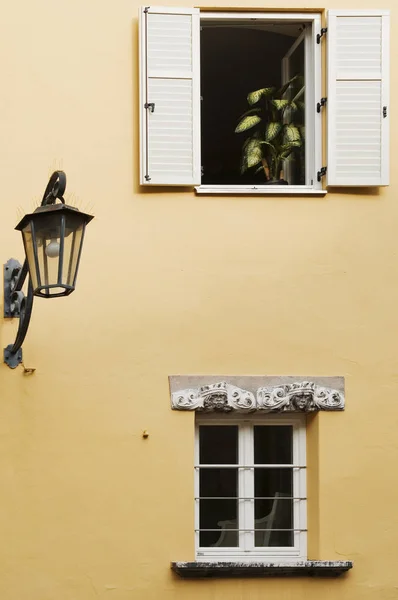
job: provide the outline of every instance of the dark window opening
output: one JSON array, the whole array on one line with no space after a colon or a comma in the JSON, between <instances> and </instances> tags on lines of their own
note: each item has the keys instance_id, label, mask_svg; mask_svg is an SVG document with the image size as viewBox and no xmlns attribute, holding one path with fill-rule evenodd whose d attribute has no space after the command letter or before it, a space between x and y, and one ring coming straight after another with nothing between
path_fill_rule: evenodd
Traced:
<instances>
[{"instance_id":1,"label":"dark window opening","mask_svg":"<svg viewBox=\"0 0 398 600\"><path fill-rule=\"evenodd\" d=\"M305 94L304 87L305 65L305 54L304 23L264 22L255 26L248 26L248 22L229 23L202 20L201 43L201 120L202 184L225 185L306 185L305 160ZM252 128L235 133L236 128L249 110L248 116L261 118ZM247 98L251 92L272 88L273 92L263 92L258 102L249 103ZM285 91L282 86L292 80Z\"/></svg>"},{"instance_id":2,"label":"dark window opening","mask_svg":"<svg viewBox=\"0 0 398 600\"><path fill-rule=\"evenodd\" d=\"M239 533L249 527L249 523L254 523L254 547L290 547L294 545L293 490L293 427L289 425L257 425L253 427L249 443L253 451L254 466L243 464L238 450L240 435L239 426L199 426L199 547L209 547L238 548L241 542ZM241 523L239 512L242 502L252 511L252 520ZM250 474L251 483L245 482L242 476L245 472Z\"/></svg>"}]
</instances>

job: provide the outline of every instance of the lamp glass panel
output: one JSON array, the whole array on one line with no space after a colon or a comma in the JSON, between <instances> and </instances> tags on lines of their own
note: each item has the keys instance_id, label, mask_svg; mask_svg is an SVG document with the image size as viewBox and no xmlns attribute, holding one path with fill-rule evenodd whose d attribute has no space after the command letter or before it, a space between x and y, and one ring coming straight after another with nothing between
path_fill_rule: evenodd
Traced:
<instances>
[{"instance_id":1,"label":"lamp glass panel","mask_svg":"<svg viewBox=\"0 0 398 600\"><path fill-rule=\"evenodd\" d=\"M81 246L83 238L84 226L81 219L76 215L66 215L65 224L64 253L62 271L62 283L70 286L74 286Z\"/></svg>"},{"instance_id":2,"label":"lamp glass panel","mask_svg":"<svg viewBox=\"0 0 398 600\"><path fill-rule=\"evenodd\" d=\"M61 230L62 214L55 214L53 215L41 215L40 219L36 219L35 224L35 236L36 240L41 284L43 286L56 285L58 283L58 274L60 255ZM50 288L45 292L49 295L56 294L63 292L61 287Z\"/></svg>"},{"instance_id":3,"label":"lamp glass panel","mask_svg":"<svg viewBox=\"0 0 398 600\"><path fill-rule=\"evenodd\" d=\"M32 285L34 289L38 287L38 280L35 261L34 256L34 250L33 246L31 225L30 223L22 230L23 240L24 240L25 252L28 263L30 275L32 280Z\"/></svg>"}]
</instances>

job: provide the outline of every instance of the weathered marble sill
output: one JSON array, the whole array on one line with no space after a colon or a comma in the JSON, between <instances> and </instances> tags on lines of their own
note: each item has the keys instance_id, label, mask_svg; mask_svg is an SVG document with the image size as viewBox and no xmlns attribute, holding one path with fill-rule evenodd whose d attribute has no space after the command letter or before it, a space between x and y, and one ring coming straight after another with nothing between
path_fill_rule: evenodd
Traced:
<instances>
[{"instance_id":1,"label":"weathered marble sill","mask_svg":"<svg viewBox=\"0 0 398 600\"><path fill-rule=\"evenodd\" d=\"M240 577L338 577L353 567L352 561L303 561L292 563L260 562L251 563L237 562L218 562L172 562L171 567L173 571L183 578L197 578L222 577L227 578Z\"/></svg>"}]
</instances>

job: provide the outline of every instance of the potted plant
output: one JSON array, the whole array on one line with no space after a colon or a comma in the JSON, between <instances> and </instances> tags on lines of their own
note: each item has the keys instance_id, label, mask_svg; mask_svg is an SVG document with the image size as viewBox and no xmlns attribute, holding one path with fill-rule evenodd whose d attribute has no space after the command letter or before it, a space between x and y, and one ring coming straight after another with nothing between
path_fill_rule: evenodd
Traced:
<instances>
[{"instance_id":1,"label":"potted plant","mask_svg":"<svg viewBox=\"0 0 398 600\"><path fill-rule=\"evenodd\" d=\"M258 165L256 173L264 171L267 185L285 185L289 183L283 179L283 165L286 160L297 152L303 146L304 132L304 127L296 122L303 110L305 103L299 100L303 93L302 76L297 75L284 84L279 90L274 87L267 87L248 93L247 100L249 105L254 107L243 114L235 130L236 134L250 132L243 143L241 161L241 174ZM292 95L293 83L296 90L299 83L299 90L291 100L285 96Z\"/></svg>"}]
</instances>

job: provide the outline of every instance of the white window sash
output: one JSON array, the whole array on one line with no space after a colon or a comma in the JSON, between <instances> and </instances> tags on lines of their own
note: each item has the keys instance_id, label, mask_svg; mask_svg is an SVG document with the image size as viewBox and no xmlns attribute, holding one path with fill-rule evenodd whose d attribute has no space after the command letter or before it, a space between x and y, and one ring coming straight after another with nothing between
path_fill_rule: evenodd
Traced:
<instances>
[{"instance_id":1,"label":"white window sash","mask_svg":"<svg viewBox=\"0 0 398 600\"><path fill-rule=\"evenodd\" d=\"M293 466L293 498L306 498L306 468L296 468L306 466L306 444L305 425L302 415L283 416L277 415L269 415L265 417L260 417L256 415L244 420L226 415L221 418L217 415L197 415L196 426L195 455L195 544L197 559L203 561L211 561L237 559L244 561L262 560L293 561L300 559L306 560L306 520L307 500L293 500L293 529L305 531L293 531L294 546L290 547L255 547L254 498L254 467L258 467L254 462L254 425L293 425ZM239 498L252 498L252 500L239 500L238 508L239 547L229 548L225 547L213 548L199 546L199 497L200 493L199 478L199 425L238 425L239 430L238 437L239 458L238 481ZM214 468L235 468L220 464L221 465L210 465ZM284 468L279 463L276 468Z\"/></svg>"},{"instance_id":2,"label":"white window sash","mask_svg":"<svg viewBox=\"0 0 398 600\"><path fill-rule=\"evenodd\" d=\"M261 185L227 185L203 184L195 187L196 193L205 195L228 194L285 195L324 195L328 192L323 187L323 182L317 180L317 174L323 165L322 154L322 113L316 113L316 104L322 96L322 81L321 77L322 49L321 44L317 44L316 37L321 27L321 13L305 13L245 12L210 12L201 10L200 15L200 21L212 20L218 20L227 24L234 20L245 21L257 21L259 25L263 22L272 21L304 22L311 23L311 30L307 33L305 41L305 61L306 99L305 117L306 137L306 185L271 186Z\"/></svg>"}]
</instances>

